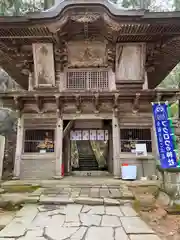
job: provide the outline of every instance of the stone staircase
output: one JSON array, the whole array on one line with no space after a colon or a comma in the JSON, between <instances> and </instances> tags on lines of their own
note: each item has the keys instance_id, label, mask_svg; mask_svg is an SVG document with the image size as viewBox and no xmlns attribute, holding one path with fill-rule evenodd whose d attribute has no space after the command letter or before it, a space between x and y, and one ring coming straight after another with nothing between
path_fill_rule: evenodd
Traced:
<instances>
[{"instance_id":1,"label":"stone staircase","mask_svg":"<svg viewBox=\"0 0 180 240\"><path fill-rule=\"evenodd\" d=\"M93 152L91 147L89 141L77 141L77 145L79 158L79 171L97 171L98 169L98 163Z\"/></svg>"}]
</instances>

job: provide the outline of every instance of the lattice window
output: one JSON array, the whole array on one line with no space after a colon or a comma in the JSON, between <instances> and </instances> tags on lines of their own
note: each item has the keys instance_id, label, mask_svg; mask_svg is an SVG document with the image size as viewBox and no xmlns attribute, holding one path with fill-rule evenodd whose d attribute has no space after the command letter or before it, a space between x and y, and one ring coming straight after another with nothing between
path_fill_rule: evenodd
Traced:
<instances>
[{"instance_id":1,"label":"lattice window","mask_svg":"<svg viewBox=\"0 0 180 240\"><path fill-rule=\"evenodd\" d=\"M130 152L134 153L136 148L136 144L141 143L145 143L147 148L147 152L152 152L152 146L151 133L151 129L122 129L120 130L121 142L121 152Z\"/></svg>"},{"instance_id":2,"label":"lattice window","mask_svg":"<svg viewBox=\"0 0 180 240\"><path fill-rule=\"evenodd\" d=\"M79 71L75 70L68 70L67 75L66 88L69 89L108 89L109 85L108 75L108 71L106 70L99 70L95 71L91 70L82 71L84 70Z\"/></svg>"},{"instance_id":3,"label":"lattice window","mask_svg":"<svg viewBox=\"0 0 180 240\"><path fill-rule=\"evenodd\" d=\"M87 72L81 71L82 72L72 71L71 72L67 72L67 86L65 86L69 89L85 89L87 88L86 83L87 76Z\"/></svg>"},{"instance_id":4,"label":"lattice window","mask_svg":"<svg viewBox=\"0 0 180 240\"><path fill-rule=\"evenodd\" d=\"M89 72L89 88L92 89L108 89L109 85L108 87L108 72L106 71L102 71L96 72L98 71L91 71L93 72Z\"/></svg>"},{"instance_id":5,"label":"lattice window","mask_svg":"<svg viewBox=\"0 0 180 240\"><path fill-rule=\"evenodd\" d=\"M54 152L54 130L26 130L25 133L24 151L24 152L28 153L33 152Z\"/></svg>"}]
</instances>

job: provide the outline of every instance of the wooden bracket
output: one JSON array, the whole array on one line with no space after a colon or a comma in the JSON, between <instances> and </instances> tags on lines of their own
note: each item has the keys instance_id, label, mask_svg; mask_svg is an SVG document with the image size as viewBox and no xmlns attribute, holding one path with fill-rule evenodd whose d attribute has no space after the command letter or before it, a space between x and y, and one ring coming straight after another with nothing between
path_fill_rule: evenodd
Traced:
<instances>
[{"instance_id":1,"label":"wooden bracket","mask_svg":"<svg viewBox=\"0 0 180 240\"><path fill-rule=\"evenodd\" d=\"M63 109L63 104L61 100L60 95L55 95L56 105L56 110L57 116L58 118L62 117Z\"/></svg>"},{"instance_id":2,"label":"wooden bracket","mask_svg":"<svg viewBox=\"0 0 180 240\"><path fill-rule=\"evenodd\" d=\"M132 111L133 113L137 113L139 110L139 102L141 94L142 93L136 93L135 99L134 99Z\"/></svg>"},{"instance_id":3,"label":"wooden bracket","mask_svg":"<svg viewBox=\"0 0 180 240\"><path fill-rule=\"evenodd\" d=\"M38 109L39 113L42 113L43 111L43 99L39 96L35 95L35 98Z\"/></svg>"},{"instance_id":4,"label":"wooden bracket","mask_svg":"<svg viewBox=\"0 0 180 240\"><path fill-rule=\"evenodd\" d=\"M114 108L113 110L114 114L114 116L118 118L119 114L119 109L118 108Z\"/></svg>"},{"instance_id":5,"label":"wooden bracket","mask_svg":"<svg viewBox=\"0 0 180 240\"><path fill-rule=\"evenodd\" d=\"M119 94L117 93L115 93L114 97L114 101L113 106L114 108L118 108L119 104Z\"/></svg>"},{"instance_id":6,"label":"wooden bracket","mask_svg":"<svg viewBox=\"0 0 180 240\"><path fill-rule=\"evenodd\" d=\"M24 104L22 100L19 96L14 96L14 103L16 111L16 113L17 111L20 115L24 107Z\"/></svg>"},{"instance_id":7,"label":"wooden bracket","mask_svg":"<svg viewBox=\"0 0 180 240\"><path fill-rule=\"evenodd\" d=\"M100 105L99 97L99 93L97 93L96 95L95 93L94 99L95 113L98 114L99 113Z\"/></svg>"},{"instance_id":8,"label":"wooden bracket","mask_svg":"<svg viewBox=\"0 0 180 240\"><path fill-rule=\"evenodd\" d=\"M77 108L76 113L79 114L82 112L81 105L81 99L79 94L77 95L75 95L76 102L75 106L76 104L76 110Z\"/></svg>"},{"instance_id":9,"label":"wooden bracket","mask_svg":"<svg viewBox=\"0 0 180 240\"><path fill-rule=\"evenodd\" d=\"M160 102L162 99L162 93L157 92L156 95L156 102Z\"/></svg>"}]
</instances>

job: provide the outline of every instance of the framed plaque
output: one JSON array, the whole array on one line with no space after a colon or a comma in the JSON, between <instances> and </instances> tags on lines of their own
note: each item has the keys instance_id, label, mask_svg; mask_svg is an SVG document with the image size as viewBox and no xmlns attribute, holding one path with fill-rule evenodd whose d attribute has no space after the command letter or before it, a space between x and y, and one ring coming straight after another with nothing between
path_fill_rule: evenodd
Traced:
<instances>
[{"instance_id":1,"label":"framed plaque","mask_svg":"<svg viewBox=\"0 0 180 240\"><path fill-rule=\"evenodd\" d=\"M97 134L96 130L90 130L90 140L97 140Z\"/></svg>"},{"instance_id":2,"label":"framed plaque","mask_svg":"<svg viewBox=\"0 0 180 240\"><path fill-rule=\"evenodd\" d=\"M82 140L89 140L89 130L83 130L82 133Z\"/></svg>"},{"instance_id":3,"label":"framed plaque","mask_svg":"<svg viewBox=\"0 0 180 240\"><path fill-rule=\"evenodd\" d=\"M103 140L104 142L104 130L97 130L97 140Z\"/></svg>"},{"instance_id":4,"label":"framed plaque","mask_svg":"<svg viewBox=\"0 0 180 240\"><path fill-rule=\"evenodd\" d=\"M108 130L105 130L105 141L109 140L109 134Z\"/></svg>"}]
</instances>

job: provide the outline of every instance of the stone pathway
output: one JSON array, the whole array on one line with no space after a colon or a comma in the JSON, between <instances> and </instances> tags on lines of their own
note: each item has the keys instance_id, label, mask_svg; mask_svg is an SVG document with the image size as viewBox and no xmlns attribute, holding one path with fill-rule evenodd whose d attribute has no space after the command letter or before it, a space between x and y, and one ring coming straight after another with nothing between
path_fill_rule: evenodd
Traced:
<instances>
[{"instance_id":1,"label":"stone pathway","mask_svg":"<svg viewBox=\"0 0 180 240\"><path fill-rule=\"evenodd\" d=\"M12 193L5 192L0 195L0 208L4 204L9 202L13 204L24 203L29 203L52 204L62 204L75 203L82 204L113 205L118 205L126 203L124 202L129 202L134 199L133 195L126 185L116 186L109 186L105 185L97 186L89 187L91 186L80 186L74 187L66 185L57 186L48 188L39 188L31 193L16 193L18 192Z\"/></svg>"},{"instance_id":2,"label":"stone pathway","mask_svg":"<svg viewBox=\"0 0 180 240\"><path fill-rule=\"evenodd\" d=\"M160 240L155 234L152 229L143 222L137 215L130 205L116 206L109 206L99 205L93 206L81 204L51 205L36 205L27 204L19 211L18 211L13 219L4 229L0 231L0 240L101 240L105 239L110 240Z\"/></svg>"}]
</instances>

